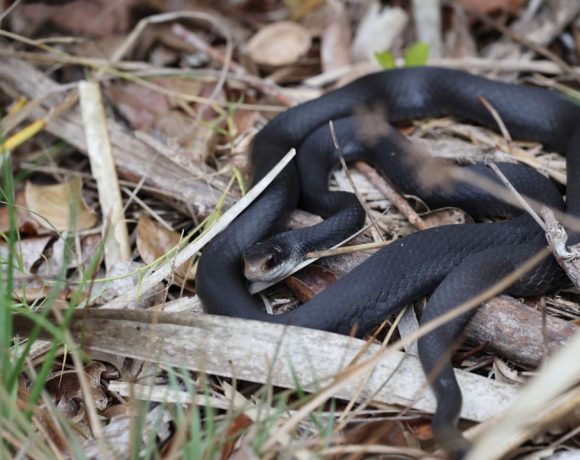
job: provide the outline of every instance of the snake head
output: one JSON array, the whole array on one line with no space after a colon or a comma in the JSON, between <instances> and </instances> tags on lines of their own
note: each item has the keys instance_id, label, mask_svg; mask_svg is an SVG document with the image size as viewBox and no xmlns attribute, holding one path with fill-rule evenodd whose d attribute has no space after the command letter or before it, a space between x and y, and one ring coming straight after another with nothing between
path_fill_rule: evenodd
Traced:
<instances>
[{"instance_id":1,"label":"snake head","mask_svg":"<svg viewBox=\"0 0 580 460\"><path fill-rule=\"evenodd\" d=\"M296 264L293 261L289 250L285 247L274 242L265 241L257 244L245 251L242 257L244 274L248 281L253 282L274 282L282 279L289 275Z\"/></svg>"}]
</instances>

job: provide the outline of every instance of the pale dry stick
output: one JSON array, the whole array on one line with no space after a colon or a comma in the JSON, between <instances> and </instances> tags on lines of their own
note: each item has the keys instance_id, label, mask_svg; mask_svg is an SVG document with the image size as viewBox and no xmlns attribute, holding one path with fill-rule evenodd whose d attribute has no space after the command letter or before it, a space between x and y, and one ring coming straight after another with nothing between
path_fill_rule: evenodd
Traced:
<instances>
[{"instance_id":1,"label":"pale dry stick","mask_svg":"<svg viewBox=\"0 0 580 460\"><path fill-rule=\"evenodd\" d=\"M501 117L493 105L483 96L479 96L478 98L481 103L490 113L494 119L497 124L501 134L505 141L508 148L508 152L513 156L513 140L506 126Z\"/></svg>"},{"instance_id":2,"label":"pale dry stick","mask_svg":"<svg viewBox=\"0 0 580 460\"><path fill-rule=\"evenodd\" d=\"M419 459L438 458L438 457L426 455L425 451L416 448L406 447L397 447L382 445L364 444L366 445L351 444L353 445L343 445L324 448L318 453L325 458L328 457L340 456L340 458L352 458L345 455L350 454L356 459L355 455L386 455L387 457L394 456L393 458L398 458L398 456L405 458L409 457Z\"/></svg>"},{"instance_id":3,"label":"pale dry stick","mask_svg":"<svg viewBox=\"0 0 580 460\"><path fill-rule=\"evenodd\" d=\"M324 250L307 252L306 256L310 259L316 259L324 257L328 257L337 255L341 255L368 250L377 249L383 248L392 242L392 240L387 241L380 241L369 243L364 243L355 245L345 246L340 246ZM351 239L351 238L343 242L339 243L339 245Z\"/></svg>"},{"instance_id":4,"label":"pale dry stick","mask_svg":"<svg viewBox=\"0 0 580 460\"><path fill-rule=\"evenodd\" d=\"M497 175L504 185L513 195L517 199L519 206L529 214L544 231L546 231L546 226L542 219L538 215L535 210L531 207L524 197L522 196L494 162L487 164Z\"/></svg>"},{"instance_id":5,"label":"pale dry stick","mask_svg":"<svg viewBox=\"0 0 580 460\"><path fill-rule=\"evenodd\" d=\"M546 78L542 75L534 74L533 82L540 86L552 88L569 97L575 100L580 100L580 91L571 87L571 86L560 83L551 79Z\"/></svg>"},{"instance_id":6,"label":"pale dry stick","mask_svg":"<svg viewBox=\"0 0 580 460\"><path fill-rule=\"evenodd\" d=\"M532 19L539 9L544 1L545 0L530 0L530 1L522 16L517 21L523 24L528 24Z\"/></svg>"},{"instance_id":7,"label":"pale dry stick","mask_svg":"<svg viewBox=\"0 0 580 460\"><path fill-rule=\"evenodd\" d=\"M441 13L442 9L441 0L412 0L412 10L416 31L418 35L418 40L429 44L429 55L435 58L439 58L442 53L442 24Z\"/></svg>"},{"instance_id":8,"label":"pale dry stick","mask_svg":"<svg viewBox=\"0 0 580 460\"><path fill-rule=\"evenodd\" d=\"M15 0L12 4L5 9L0 15L0 27L4 19L9 15L20 5L21 1L22 0Z\"/></svg>"},{"instance_id":9,"label":"pale dry stick","mask_svg":"<svg viewBox=\"0 0 580 460\"><path fill-rule=\"evenodd\" d=\"M360 172L387 198L416 229L421 230L427 229L428 225L424 221L410 205L404 197L399 193L369 165L361 161L358 161L354 163L356 169Z\"/></svg>"},{"instance_id":10,"label":"pale dry stick","mask_svg":"<svg viewBox=\"0 0 580 460\"><path fill-rule=\"evenodd\" d=\"M571 440L577 436L580 435L580 426L579 426L568 433L564 435L557 440L552 443L547 447L550 449L554 449L569 440Z\"/></svg>"},{"instance_id":11,"label":"pale dry stick","mask_svg":"<svg viewBox=\"0 0 580 460\"><path fill-rule=\"evenodd\" d=\"M121 396L128 397L144 401L163 403L180 404L194 404L200 406L210 407L224 410L230 408L230 402L218 398L204 395L193 395L189 392L175 389L164 385L148 385L129 382L110 381L107 390L117 393Z\"/></svg>"},{"instance_id":12,"label":"pale dry stick","mask_svg":"<svg viewBox=\"0 0 580 460\"><path fill-rule=\"evenodd\" d=\"M197 253L210 241L218 234L222 231L258 197L293 158L296 153L295 149L291 149L276 165L269 173L256 184L252 188L249 192L225 212L217 222L204 234L177 253L174 259L174 266L180 266L186 262ZM171 266L168 260L163 265L151 273L145 276L141 284L133 291L119 297L105 305L104 308L119 308L129 304L133 299L144 295L167 277L171 271Z\"/></svg>"},{"instance_id":13,"label":"pale dry stick","mask_svg":"<svg viewBox=\"0 0 580 460\"><path fill-rule=\"evenodd\" d=\"M542 370L523 388L516 402L504 412L502 416L483 433L468 454L467 460L487 460L493 458L500 458L516 445L522 442L534 430L530 430L530 422L537 414L542 412L549 403L574 385L580 381L580 362L577 358L580 353L580 333L576 333L576 335L544 365ZM576 405L580 400L580 389L575 389L575 395Z\"/></svg>"},{"instance_id":14,"label":"pale dry stick","mask_svg":"<svg viewBox=\"0 0 580 460\"><path fill-rule=\"evenodd\" d=\"M11 49L0 48L0 56L7 58L18 59L28 61L34 61L43 63L58 64L65 64L80 65L93 68L104 68L111 65L110 61L104 58L82 57L67 54L41 53L26 51L18 51ZM150 70L152 66L143 62L133 61L125 61L114 64L114 68L127 71L143 71ZM5 35L4 31L0 30L0 36ZM37 41L34 45L38 45Z\"/></svg>"},{"instance_id":15,"label":"pale dry stick","mask_svg":"<svg viewBox=\"0 0 580 460\"><path fill-rule=\"evenodd\" d=\"M148 214L152 216L155 221L164 228L171 232L175 232L171 225L160 216L159 213L154 210L141 199L137 196L137 191L133 191L126 188L122 188L128 195L130 200L134 201L138 205L145 210Z\"/></svg>"},{"instance_id":16,"label":"pale dry stick","mask_svg":"<svg viewBox=\"0 0 580 460\"><path fill-rule=\"evenodd\" d=\"M453 319L464 314L480 305L481 303L503 291L535 266L549 254L548 248L543 248L520 266L485 291L426 324L414 333L396 342L364 363L358 364L337 374L335 381L322 390L299 410L278 430L282 433L275 432L263 446L263 451L273 448L278 441L278 435L284 435L294 428L297 424L313 410L328 400L336 390L342 388L351 380L361 375L371 369L387 354L394 350L398 350L415 341Z\"/></svg>"},{"instance_id":17,"label":"pale dry stick","mask_svg":"<svg viewBox=\"0 0 580 460\"><path fill-rule=\"evenodd\" d=\"M115 167L107 128L105 112L98 83L83 81L79 85L80 106L85 132L87 149L91 165L91 170L96 180L98 192L105 228L110 228L111 234L105 236L105 245L104 252L107 269L111 270L114 266L129 260L131 255L131 250L121 194Z\"/></svg>"}]
</instances>

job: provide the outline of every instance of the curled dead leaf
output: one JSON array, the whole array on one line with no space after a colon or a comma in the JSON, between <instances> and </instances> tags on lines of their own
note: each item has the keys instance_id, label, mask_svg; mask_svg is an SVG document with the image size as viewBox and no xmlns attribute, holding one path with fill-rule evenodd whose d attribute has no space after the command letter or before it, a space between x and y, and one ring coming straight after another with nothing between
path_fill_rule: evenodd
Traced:
<instances>
[{"instance_id":1,"label":"curled dead leaf","mask_svg":"<svg viewBox=\"0 0 580 460\"><path fill-rule=\"evenodd\" d=\"M82 230L94 227L97 221L97 215L84 200L81 192L82 186L82 180L78 177L73 177L67 182L54 185L36 185L27 181L25 192L26 207L30 210L34 219L42 226L50 230L63 231L70 229L71 225L76 230ZM75 218L73 223L70 222L71 211Z\"/></svg>"},{"instance_id":2,"label":"curled dead leaf","mask_svg":"<svg viewBox=\"0 0 580 460\"><path fill-rule=\"evenodd\" d=\"M181 240L181 236L176 232L171 231L161 226L145 216L140 216L137 226L137 232L136 243L139 254L145 263L149 264L166 255L169 251L177 246ZM193 280L195 276L194 269L187 263L175 269L174 275L179 283L185 280Z\"/></svg>"},{"instance_id":3,"label":"curled dead leaf","mask_svg":"<svg viewBox=\"0 0 580 460\"><path fill-rule=\"evenodd\" d=\"M307 29L296 23L288 21L282 21L266 26L253 36L248 43L247 47L247 51L252 60L258 64L272 66L281 66L295 63L301 57L307 52L311 44L311 36Z\"/></svg>"},{"instance_id":4,"label":"curled dead leaf","mask_svg":"<svg viewBox=\"0 0 580 460\"><path fill-rule=\"evenodd\" d=\"M106 408L108 404L108 398L101 384L101 376L106 370L106 366L99 362L92 362L85 367L84 371L90 390L91 395L84 395L80 383L76 370L67 370L56 374L46 382L45 388L53 397L55 401L59 404L61 409L71 417L75 415L75 408L79 408L73 400L80 400L84 397L91 397L93 400L97 409L102 410Z\"/></svg>"},{"instance_id":5,"label":"curled dead leaf","mask_svg":"<svg viewBox=\"0 0 580 460\"><path fill-rule=\"evenodd\" d=\"M289 287L300 301L300 302L305 303L312 299L316 295L324 290L337 280L336 275L328 269L319 265L309 265L285 280L285 284Z\"/></svg>"}]
</instances>

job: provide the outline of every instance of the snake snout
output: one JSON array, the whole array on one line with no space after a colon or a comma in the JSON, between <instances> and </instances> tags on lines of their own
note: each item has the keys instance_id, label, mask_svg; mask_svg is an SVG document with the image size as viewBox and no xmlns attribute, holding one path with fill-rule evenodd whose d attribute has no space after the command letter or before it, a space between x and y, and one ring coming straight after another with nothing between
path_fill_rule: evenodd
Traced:
<instances>
[{"instance_id":1,"label":"snake snout","mask_svg":"<svg viewBox=\"0 0 580 460\"><path fill-rule=\"evenodd\" d=\"M251 282L275 282L280 280L287 276L295 265L291 259L284 247L273 243L263 242L255 245L244 252L242 256L243 272L247 280Z\"/></svg>"}]
</instances>

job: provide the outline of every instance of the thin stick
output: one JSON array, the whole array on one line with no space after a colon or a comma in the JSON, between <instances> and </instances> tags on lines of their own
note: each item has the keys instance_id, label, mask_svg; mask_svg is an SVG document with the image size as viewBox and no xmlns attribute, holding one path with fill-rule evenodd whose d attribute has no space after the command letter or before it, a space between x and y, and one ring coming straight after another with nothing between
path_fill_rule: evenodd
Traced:
<instances>
[{"instance_id":1,"label":"thin stick","mask_svg":"<svg viewBox=\"0 0 580 460\"><path fill-rule=\"evenodd\" d=\"M381 230L368 208L364 199L358 190L354 182L344 159L344 153L338 141L333 123L331 119L329 122L329 126L334 146L338 153L341 165L354 192L359 202L364 209L366 214L375 230L377 231L378 237L382 240Z\"/></svg>"},{"instance_id":2,"label":"thin stick","mask_svg":"<svg viewBox=\"0 0 580 460\"><path fill-rule=\"evenodd\" d=\"M496 174L505 186L511 191L515 198L523 209L534 218L534 219L543 230L546 231L546 227L544 221L540 217L521 194L517 190L513 185L494 162L487 164Z\"/></svg>"},{"instance_id":3,"label":"thin stick","mask_svg":"<svg viewBox=\"0 0 580 460\"><path fill-rule=\"evenodd\" d=\"M371 167L362 161L357 161L355 164L355 168L360 172L386 197L416 229L421 230L427 229L429 227L416 211L412 208L404 197L399 193Z\"/></svg>"},{"instance_id":4,"label":"thin stick","mask_svg":"<svg viewBox=\"0 0 580 460\"><path fill-rule=\"evenodd\" d=\"M307 252L306 256L310 259L328 257L338 255L348 254L367 250L383 248L391 243L391 241L379 241L377 242L367 243L355 245L346 246L331 248L324 250Z\"/></svg>"}]
</instances>

